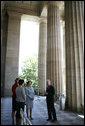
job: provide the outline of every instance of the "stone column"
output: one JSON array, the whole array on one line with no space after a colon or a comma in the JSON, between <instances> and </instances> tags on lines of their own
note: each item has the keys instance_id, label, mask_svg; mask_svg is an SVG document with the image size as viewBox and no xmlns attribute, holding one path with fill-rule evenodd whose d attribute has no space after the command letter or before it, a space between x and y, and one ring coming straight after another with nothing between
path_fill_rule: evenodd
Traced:
<instances>
[{"instance_id":1,"label":"stone column","mask_svg":"<svg viewBox=\"0 0 85 126\"><path fill-rule=\"evenodd\" d=\"M84 107L84 1L66 1L65 4L65 34L66 56L66 97L67 95L66 102L66 107L69 109L74 111L81 112L81 103Z\"/></svg>"},{"instance_id":2,"label":"stone column","mask_svg":"<svg viewBox=\"0 0 85 126\"><path fill-rule=\"evenodd\" d=\"M65 69L66 71L65 60L65 30L64 25L65 27L64 23L65 25L64 20L61 20L61 71L62 69L61 73L62 79L61 87L61 91L60 104L60 109L63 110L65 109L65 105L66 95L66 73Z\"/></svg>"},{"instance_id":3,"label":"stone column","mask_svg":"<svg viewBox=\"0 0 85 126\"><path fill-rule=\"evenodd\" d=\"M61 75L61 53L60 55L61 51L61 47L60 32L60 19L59 4L61 2L56 1L58 2L51 2L50 4L50 1L48 5L47 18L47 79L50 79L52 84L53 84L55 88L56 94L58 97L60 94L60 90L62 78Z\"/></svg>"},{"instance_id":4,"label":"stone column","mask_svg":"<svg viewBox=\"0 0 85 126\"><path fill-rule=\"evenodd\" d=\"M39 38L39 50L38 55L39 53L38 58L38 84L40 89L40 93L43 95L44 95L46 88L46 57L47 43L47 20L45 19L41 19L40 22Z\"/></svg>"},{"instance_id":5,"label":"stone column","mask_svg":"<svg viewBox=\"0 0 85 126\"><path fill-rule=\"evenodd\" d=\"M61 83L62 87L61 85L62 89L62 95L63 93L65 97L66 95L66 70L65 57L65 21L63 19L61 24L62 28L62 50L61 48L62 54L62 58L61 59L62 63L61 68L62 66L62 79L63 77L62 81L62 85Z\"/></svg>"},{"instance_id":6,"label":"stone column","mask_svg":"<svg viewBox=\"0 0 85 126\"><path fill-rule=\"evenodd\" d=\"M9 15L8 24L8 31L7 42L6 57L5 72L5 90L4 88L5 94L3 95L7 96L11 96L12 94L12 86L16 77L18 77L18 72L19 56L19 43L20 39L19 41L20 35L20 23L21 15L16 13L17 12L8 11L8 17Z\"/></svg>"},{"instance_id":7,"label":"stone column","mask_svg":"<svg viewBox=\"0 0 85 126\"><path fill-rule=\"evenodd\" d=\"M4 96L4 87L5 73L5 64L6 56L6 52L7 38L7 33L8 29L7 31L8 27L8 17L7 10L6 12L4 5L5 7L5 4L2 0L1 5L1 96Z\"/></svg>"}]
</instances>

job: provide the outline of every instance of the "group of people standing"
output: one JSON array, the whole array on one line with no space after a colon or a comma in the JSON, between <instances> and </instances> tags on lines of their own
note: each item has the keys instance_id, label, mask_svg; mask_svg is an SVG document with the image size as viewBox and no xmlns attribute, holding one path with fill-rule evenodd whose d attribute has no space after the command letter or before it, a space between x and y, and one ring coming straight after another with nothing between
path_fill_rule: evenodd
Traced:
<instances>
[{"instance_id":1,"label":"group of people standing","mask_svg":"<svg viewBox=\"0 0 85 126\"><path fill-rule=\"evenodd\" d=\"M30 81L27 82L27 87L24 87L24 80L22 79L16 78L15 83L12 87L12 93L13 91L12 100L12 122L14 125L15 110L16 112L16 119L20 119L21 118L20 113L20 109L21 107L24 112L24 107L26 104L26 108L27 118L29 118L28 113L29 108L30 110L30 119L33 120L32 115L33 102L35 93L34 94L34 90L32 86L32 82ZM46 97L47 107L48 113L48 117L47 121L52 120L52 122L56 121L57 120L56 113L54 105L54 97L55 91L53 85L51 85L50 80L47 80L47 87L45 95ZM53 115L53 120L52 118Z\"/></svg>"},{"instance_id":2,"label":"group of people standing","mask_svg":"<svg viewBox=\"0 0 85 126\"><path fill-rule=\"evenodd\" d=\"M34 90L32 86L31 87L32 83L33 82L29 81L27 83L27 87L24 87L24 80L22 79L16 78L15 83L12 87L12 93L13 91L12 100L12 124L14 124L15 110L16 112L16 119L19 120L21 118L20 113L20 109L21 107L24 112L24 107L26 104L26 110L27 116L29 119L28 113L28 109L30 109L30 115L31 121L33 119L32 116L33 101L34 99Z\"/></svg>"}]
</instances>

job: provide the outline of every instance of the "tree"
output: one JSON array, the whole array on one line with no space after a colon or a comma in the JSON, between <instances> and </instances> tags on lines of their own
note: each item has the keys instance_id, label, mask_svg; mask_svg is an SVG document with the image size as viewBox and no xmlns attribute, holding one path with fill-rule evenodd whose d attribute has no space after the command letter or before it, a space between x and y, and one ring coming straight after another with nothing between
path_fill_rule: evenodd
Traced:
<instances>
[{"instance_id":1,"label":"tree","mask_svg":"<svg viewBox=\"0 0 85 126\"><path fill-rule=\"evenodd\" d=\"M37 87L38 83L38 78L37 80L38 76L38 59L37 55L35 55L32 57L27 58L25 62L23 64L22 70L22 74L18 76L21 78L25 80L26 82L25 83L25 87L27 85L27 81L31 80L32 81L32 85L34 88L35 89Z\"/></svg>"}]
</instances>

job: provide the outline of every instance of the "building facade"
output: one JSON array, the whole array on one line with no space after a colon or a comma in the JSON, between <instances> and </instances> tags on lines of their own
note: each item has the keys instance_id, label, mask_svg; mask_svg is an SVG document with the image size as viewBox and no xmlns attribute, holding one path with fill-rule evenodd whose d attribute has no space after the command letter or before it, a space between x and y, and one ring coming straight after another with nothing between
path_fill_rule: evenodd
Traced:
<instances>
[{"instance_id":1,"label":"building facade","mask_svg":"<svg viewBox=\"0 0 85 126\"><path fill-rule=\"evenodd\" d=\"M38 83L41 94L43 95L46 89L46 79L50 79L52 84L54 85L56 94L56 98L57 98L64 95L66 98L66 104L65 102L66 109L73 111L81 112L82 110L82 106L84 106L84 1L1 1L1 96L7 97L12 95L12 91L11 90L14 79L18 76L19 58L20 33L20 29L21 17L23 15L27 15L32 18L30 20L37 18L37 23L38 21L40 26L39 31L39 43L38 64ZM61 26L63 30L63 35L61 35Z\"/></svg>"}]
</instances>

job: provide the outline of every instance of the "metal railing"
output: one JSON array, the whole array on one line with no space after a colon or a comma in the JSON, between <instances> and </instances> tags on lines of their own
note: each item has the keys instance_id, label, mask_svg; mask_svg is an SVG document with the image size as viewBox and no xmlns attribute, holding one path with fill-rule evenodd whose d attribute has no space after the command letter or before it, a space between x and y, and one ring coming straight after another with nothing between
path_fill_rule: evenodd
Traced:
<instances>
[{"instance_id":1,"label":"metal railing","mask_svg":"<svg viewBox=\"0 0 85 126\"><path fill-rule=\"evenodd\" d=\"M21 107L20 111L21 119L21 125L32 125L32 124L28 118L26 116Z\"/></svg>"}]
</instances>

